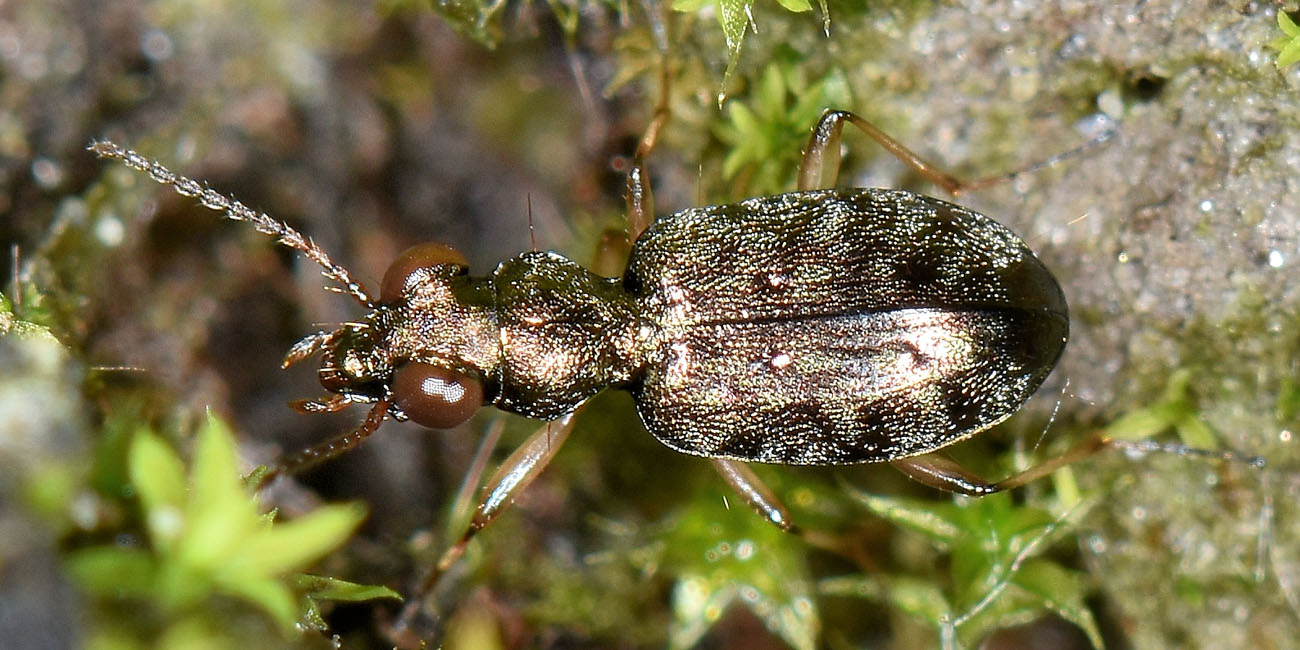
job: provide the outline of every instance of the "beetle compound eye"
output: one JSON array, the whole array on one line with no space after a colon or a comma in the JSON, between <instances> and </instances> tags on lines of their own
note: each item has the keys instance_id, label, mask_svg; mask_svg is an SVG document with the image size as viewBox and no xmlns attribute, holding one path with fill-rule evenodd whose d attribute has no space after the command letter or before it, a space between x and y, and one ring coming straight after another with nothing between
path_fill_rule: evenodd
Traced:
<instances>
[{"instance_id":1,"label":"beetle compound eye","mask_svg":"<svg viewBox=\"0 0 1300 650\"><path fill-rule=\"evenodd\" d=\"M423 362L409 362L396 369L393 376L392 389L393 401L410 419L423 426L439 429L451 428L468 420L483 404L483 388L480 382L470 376Z\"/></svg>"},{"instance_id":2,"label":"beetle compound eye","mask_svg":"<svg viewBox=\"0 0 1300 650\"><path fill-rule=\"evenodd\" d=\"M406 288L408 280L413 273L420 270L448 264L468 267L468 262L462 254L450 246L435 242L428 242L411 247L403 252L388 268L382 280L380 290L380 300L384 303L393 303L401 298Z\"/></svg>"}]
</instances>

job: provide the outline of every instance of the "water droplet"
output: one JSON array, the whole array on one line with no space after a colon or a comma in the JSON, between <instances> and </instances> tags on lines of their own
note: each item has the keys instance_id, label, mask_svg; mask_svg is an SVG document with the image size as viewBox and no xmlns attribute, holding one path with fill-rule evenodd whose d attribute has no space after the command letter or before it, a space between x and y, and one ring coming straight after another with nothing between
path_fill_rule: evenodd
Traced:
<instances>
[{"instance_id":1,"label":"water droplet","mask_svg":"<svg viewBox=\"0 0 1300 650\"><path fill-rule=\"evenodd\" d=\"M147 58L155 62L160 62L171 58L175 50L174 44L170 36L162 30L153 29L146 32L141 38L140 49Z\"/></svg>"},{"instance_id":2,"label":"water droplet","mask_svg":"<svg viewBox=\"0 0 1300 650\"><path fill-rule=\"evenodd\" d=\"M62 167L51 159L42 156L35 159L31 166L31 172L37 184L44 189L52 189L58 185L62 180L64 175Z\"/></svg>"},{"instance_id":3,"label":"water droplet","mask_svg":"<svg viewBox=\"0 0 1300 650\"><path fill-rule=\"evenodd\" d=\"M1106 552L1108 549L1108 544L1105 538L1100 535L1092 535L1087 538L1086 543L1089 550L1094 553L1099 554Z\"/></svg>"},{"instance_id":4,"label":"water droplet","mask_svg":"<svg viewBox=\"0 0 1300 650\"><path fill-rule=\"evenodd\" d=\"M124 238L125 233L125 229L120 219L116 215L108 214L104 214L96 223L94 229L94 233L97 239L103 244L108 247L115 247L121 244Z\"/></svg>"}]
</instances>

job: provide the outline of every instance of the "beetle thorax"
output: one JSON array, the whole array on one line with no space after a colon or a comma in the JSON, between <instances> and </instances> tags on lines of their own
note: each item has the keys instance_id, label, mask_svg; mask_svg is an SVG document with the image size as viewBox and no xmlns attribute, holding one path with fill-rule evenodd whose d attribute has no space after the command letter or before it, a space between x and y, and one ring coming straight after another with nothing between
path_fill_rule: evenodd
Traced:
<instances>
[{"instance_id":1,"label":"beetle thorax","mask_svg":"<svg viewBox=\"0 0 1300 650\"><path fill-rule=\"evenodd\" d=\"M626 384L636 372L635 332L636 308L619 281L598 276L556 253L532 251L501 263L491 277L496 290L496 312L502 358L500 373L501 392L493 401L498 408L536 418L553 418L571 411L605 386Z\"/></svg>"}]
</instances>

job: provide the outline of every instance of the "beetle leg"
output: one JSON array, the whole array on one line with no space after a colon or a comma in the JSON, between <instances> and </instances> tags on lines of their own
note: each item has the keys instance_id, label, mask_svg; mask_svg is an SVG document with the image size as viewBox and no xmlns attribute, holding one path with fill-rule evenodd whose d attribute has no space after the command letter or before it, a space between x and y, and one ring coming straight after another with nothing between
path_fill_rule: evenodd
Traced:
<instances>
[{"instance_id":1,"label":"beetle leg","mask_svg":"<svg viewBox=\"0 0 1300 650\"><path fill-rule=\"evenodd\" d=\"M626 181L626 193L628 232L628 242L635 241L640 235L654 220L653 194L648 172L645 167L645 160L655 145L660 131L669 117L669 94L670 66L666 50L661 55L659 87L659 95L653 116L638 144ZM663 24L664 30L669 29L669 23L666 19Z\"/></svg>"},{"instance_id":2,"label":"beetle leg","mask_svg":"<svg viewBox=\"0 0 1300 650\"><path fill-rule=\"evenodd\" d=\"M948 492L969 496L980 496L1018 487L1043 477L1060 468L1088 457L1112 443L1111 439L1099 434L1094 434L1078 445L1057 456L1000 481L990 482L969 471L951 459L938 453L932 453L891 461L891 465L914 480L931 487Z\"/></svg>"},{"instance_id":3,"label":"beetle leg","mask_svg":"<svg viewBox=\"0 0 1300 650\"><path fill-rule=\"evenodd\" d=\"M840 141L843 125L847 122L857 127L908 166L952 195L956 195L969 186L927 161L858 115L847 111L827 110L822 116L813 130L803 156L799 171L798 190L805 190L835 186L840 166Z\"/></svg>"},{"instance_id":4,"label":"beetle leg","mask_svg":"<svg viewBox=\"0 0 1300 650\"><path fill-rule=\"evenodd\" d=\"M626 195L628 230L628 242L635 241L652 222L654 218L653 195L648 173L644 164L645 158L654 145L660 129L668 117L667 107L662 100L660 106L656 108L655 115L637 147L635 157L626 179Z\"/></svg>"},{"instance_id":5,"label":"beetle leg","mask_svg":"<svg viewBox=\"0 0 1300 650\"><path fill-rule=\"evenodd\" d=\"M466 529L452 546L445 551L421 582L414 596L403 610L394 628L399 634L408 629L423 605L425 598L437 584L438 580L464 553L471 539L490 524L512 504L517 496L538 476L551 460L573 429L574 414L570 413L555 421L543 425L504 461L484 486L478 506Z\"/></svg>"},{"instance_id":6,"label":"beetle leg","mask_svg":"<svg viewBox=\"0 0 1300 650\"><path fill-rule=\"evenodd\" d=\"M254 488L259 489L281 474L294 474L336 457L356 447L377 430L386 418L390 403L385 399L381 399L372 407L363 423L357 430L344 434L326 442L304 450L286 458L266 472L254 475L249 479L255 483ZM334 411L347 405L345 397L342 401L337 399L321 402L307 402L323 406L322 411Z\"/></svg>"},{"instance_id":7,"label":"beetle leg","mask_svg":"<svg viewBox=\"0 0 1300 650\"><path fill-rule=\"evenodd\" d=\"M727 483L731 487L762 517L785 531L797 534L802 534L799 528L792 523L787 509L764 482L744 463L726 459L715 458L711 460L715 468Z\"/></svg>"},{"instance_id":8,"label":"beetle leg","mask_svg":"<svg viewBox=\"0 0 1300 650\"><path fill-rule=\"evenodd\" d=\"M1084 153L1104 143L1116 134L1114 129L1108 129L1081 145L1007 174L972 180L962 181L921 157L858 115L847 111L827 110L822 116L811 134L801 162L798 180L798 190L835 187L840 167L840 139L844 123L849 123L857 127L905 164L952 195L999 184L1025 173L1052 166L1064 160Z\"/></svg>"},{"instance_id":9,"label":"beetle leg","mask_svg":"<svg viewBox=\"0 0 1300 650\"><path fill-rule=\"evenodd\" d=\"M812 546L837 554L852 561L865 571L874 571L878 568L863 548L852 539L824 531L804 529L793 523L786 507L766 484L743 462L725 459L713 458L712 463L723 479L733 489L764 519L786 532L796 535Z\"/></svg>"},{"instance_id":10,"label":"beetle leg","mask_svg":"<svg viewBox=\"0 0 1300 650\"><path fill-rule=\"evenodd\" d=\"M555 421L542 426L505 460L485 485L479 505L466 530L458 542L449 549L438 562L439 571L445 571L463 552L466 544L479 531L486 527L511 505L516 497L534 480L549 463L573 429L574 415L570 413Z\"/></svg>"},{"instance_id":11,"label":"beetle leg","mask_svg":"<svg viewBox=\"0 0 1300 650\"><path fill-rule=\"evenodd\" d=\"M666 52L662 56L659 96L652 118L639 142L627 174L625 195L627 228L625 236L613 230L607 231L602 237L593 266L594 272L609 277L617 277L625 270L632 244L653 222L655 217L652 185L645 161L656 144L660 131L669 118L669 66Z\"/></svg>"}]
</instances>

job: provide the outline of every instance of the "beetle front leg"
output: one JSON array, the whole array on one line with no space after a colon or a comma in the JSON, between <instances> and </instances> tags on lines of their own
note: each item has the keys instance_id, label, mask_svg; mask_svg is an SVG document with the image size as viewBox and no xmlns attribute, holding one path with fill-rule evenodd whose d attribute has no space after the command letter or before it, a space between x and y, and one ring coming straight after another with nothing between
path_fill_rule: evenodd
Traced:
<instances>
[{"instance_id":1,"label":"beetle front leg","mask_svg":"<svg viewBox=\"0 0 1300 650\"><path fill-rule=\"evenodd\" d=\"M500 516L546 467L572 431L575 415L571 413L555 421L543 425L506 459L489 479L482 490L479 504L466 529L454 544L445 551L420 584L415 595L404 609L395 628L400 633L407 630L440 577L463 555L471 539Z\"/></svg>"},{"instance_id":2,"label":"beetle front leg","mask_svg":"<svg viewBox=\"0 0 1300 650\"><path fill-rule=\"evenodd\" d=\"M371 408L361 426L352 431L325 442L298 452L281 460L278 464L265 468L259 468L246 478L254 489L260 489L281 475L292 475L344 454L360 445L379 428L387 417L390 404L387 399L381 399ZM353 403L344 396L336 396L322 401L303 401L295 404L301 412L332 412L340 410Z\"/></svg>"}]
</instances>

